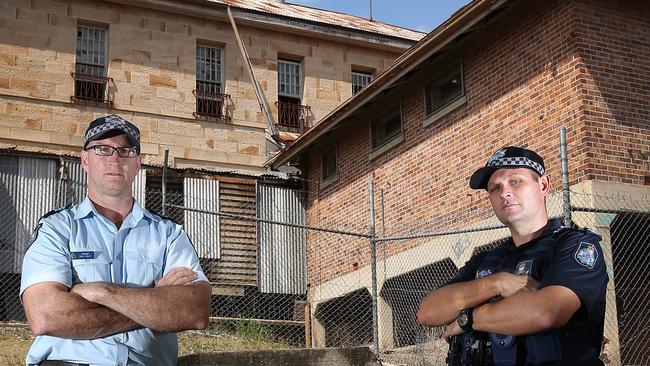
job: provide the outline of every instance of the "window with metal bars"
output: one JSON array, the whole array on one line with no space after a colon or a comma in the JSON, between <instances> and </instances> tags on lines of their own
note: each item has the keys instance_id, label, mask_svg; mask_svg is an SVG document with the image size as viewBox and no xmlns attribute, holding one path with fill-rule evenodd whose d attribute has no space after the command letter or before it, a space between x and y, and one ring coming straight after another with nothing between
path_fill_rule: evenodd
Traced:
<instances>
[{"instance_id":1,"label":"window with metal bars","mask_svg":"<svg viewBox=\"0 0 650 366\"><path fill-rule=\"evenodd\" d=\"M367 72L352 71L351 75L352 79L352 91L353 95L358 93L362 89L372 81L372 74Z\"/></svg>"},{"instance_id":2,"label":"window with metal bars","mask_svg":"<svg viewBox=\"0 0 650 366\"><path fill-rule=\"evenodd\" d=\"M223 49L219 47L200 45L196 45L196 90L194 91L196 98L196 115L209 117L224 118L226 115L226 103L227 95L222 93L223 73Z\"/></svg>"},{"instance_id":3,"label":"window with metal bars","mask_svg":"<svg viewBox=\"0 0 650 366\"><path fill-rule=\"evenodd\" d=\"M278 60L278 95L293 98L301 99L301 73L300 68L301 64L299 62L284 60Z\"/></svg>"},{"instance_id":4,"label":"window with metal bars","mask_svg":"<svg viewBox=\"0 0 650 366\"><path fill-rule=\"evenodd\" d=\"M301 67L301 62L285 60L278 60L278 101L276 104L278 108L278 123L281 127L285 127L298 130L302 134L307 128L306 123L306 115L310 107L301 104L301 92L302 88Z\"/></svg>"},{"instance_id":5,"label":"window with metal bars","mask_svg":"<svg viewBox=\"0 0 650 366\"><path fill-rule=\"evenodd\" d=\"M107 29L93 26L81 25L77 25L76 48L76 58L75 71L72 75L75 82L74 95L73 99L76 101L88 101L95 102L110 103L107 92L110 78L106 78L107 68Z\"/></svg>"}]
</instances>

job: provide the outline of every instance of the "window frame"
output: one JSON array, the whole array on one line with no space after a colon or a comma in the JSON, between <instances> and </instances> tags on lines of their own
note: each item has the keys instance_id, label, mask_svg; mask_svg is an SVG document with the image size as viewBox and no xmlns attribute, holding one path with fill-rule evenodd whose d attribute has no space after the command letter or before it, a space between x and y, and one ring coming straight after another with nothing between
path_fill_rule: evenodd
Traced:
<instances>
[{"instance_id":1,"label":"window frame","mask_svg":"<svg viewBox=\"0 0 650 366\"><path fill-rule=\"evenodd\" d=\"M78 20L75 27L75 37L74 70L71 74L73 81L73 93L70 98L73 103L100 106L112 108L113 104L110 91L110 83L112 79L108 77L109 43L110 29L108 24L103 24L86 22L82 20Z\"/></svg>"},{"instance_id":2,"label":"window frame","mask_svg":"<svg viewBox=\"0 0 650 366\"><path fill-rule=\"evenodd\" d=\"M351 72L351 81L352 95L354 95L358 93L369 84L373 81L373 73L368 71L356 70L353 69ZM355 76L362 77L360 78L367 77L369 81L365 84L361 86L360 87L357 83L358 89L355 93Z\"/></svg>"},{"instance_id":3,"label":"window frame","mask_svg":"<svg viewBox=\"0 0 650 366\"><path fill-rule=\"evenodd\" d=\"M334 181L338 180L339 174L339 168L338 151L337 146L338 145L334 144L324 149L323 149L320 155L320 160L321 170L320 179L323 184L327 185ZM326 165L325 162L326 157L331 156L327 154L333 152L334 164L334 171L329 175L325 177L325 169Z\"/></svg>"},{"instance_id":4,"label":"window frame","mask_svg":"<svg viewBox=\"0 0 650 366\"><path fill-rule=\"evenodd\" d=\"M196 52L195 56L196 68L195 72L196 86L195 84L196 90L200 90L199 87L200 82L214 84L218 85L218 90L216 91L209 90L209 92L214 93L223 93L225 88L224 81L224 61L225 47L221 45L207 44L203 42L197 41L195 51ZM216 75L218 76L218 80L214 79L204 79L200 78L199 63L199 48L205 48L207 54L207 50L212 49L219 52L218 58L216 58L218 66ZM208 63L204 61L204 65ZM208 67L205 67L207 72Z\"/></svg>"},{"instance_id":5,"label":"window frame","mask_svg":"<svg viewBox=\"0 0 650 366\"><path fill-rule=\"evenodd\" d=\"M293 60L286 58L278 58L277 63L277 95L279 96L299 99L302 104L303 84L304 82L302 72L303 74L302 64L302 60ZM298 68L297 73L298 78L297 89L297 94L292 94L288 92L281 92L281 85L288 85L286 84L281 84L281 64L296 66ZM290 88L293 85L289 85Z\"/></svg>"},{"instance_id":6,"label":"window frame","mask_svg":"<svg viewBox=\"0 0 650 366\"><path fill-rule=\"evenodd\" d=\"M92 76L103 77L107 77L108 61L109 30L109 25L101 25L87 24L79 21L76 26L75 49L75 73ZM78 34L81 28L85 28L89 30L100 31L104 34L103 45L102 49L97 48L100 52L103 57L103 63L95 63L87 62L87 56L85 62L80 62L79 50L84 51L79 46L80 40ZM102 73L98 75L94 73L82 72L78 69L79 64L93 68L97 68L101 67ZM88 43L90 39L85 42Z\"/></svg>"},{"instance_id":7,"label":"window frame","mask_svg":"<svg viewBox=\"0 0 650 366\"><path fill-rule=\"evenodd\" d=\"M382 110L382 113L375 114L378 118L370 121L369 125L370 129L370 159L382 154L400 143L404 140L404 128L403 107L403 103L400 99L400 101L392 104L388 107ZM373 146L373 129L379 124L383 124L384 126L397 115L399 116L400 126L400 132L385 139L383 141L375 146ZM397 113L391 113L397 108Z\"/></svg>"},{"instance_id":8,"label":"window frame","mask_svg":"<svg viewBox=\"0 0 650 366\"><path fill-rule=\"evenodd\" d=\"M464 64L462 59L454 62L449 66L424 82L422 89L424 105L424 110L425 118L422 125L425 127L454 110L460 106L466 103L464 72ZM432 106L429 111L430 88L438 82L436 87L438 88L450 82L457 73L451 71L455 71L458 68L460 68L459 72L460 76L460 93L434 109Z\"/></svg>"}]
</instances>

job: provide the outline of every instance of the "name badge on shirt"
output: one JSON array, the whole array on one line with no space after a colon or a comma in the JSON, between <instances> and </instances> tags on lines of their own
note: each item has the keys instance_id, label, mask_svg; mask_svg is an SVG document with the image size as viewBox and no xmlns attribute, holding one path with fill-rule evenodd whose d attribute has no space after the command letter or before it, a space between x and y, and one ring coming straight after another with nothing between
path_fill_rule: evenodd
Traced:
<instances>
[{"instance_id":1,"label":"name badge on shirt","mask_svg":"<svg viewBox=\"0 0 650 366\"><path fill-rule=\"evenodd\" d=\"M95 252L91 251L77 251L75 252L71 252L71 256L70 254L71 259L94 259L95 257Z\"/></svg>"}]
</instances>

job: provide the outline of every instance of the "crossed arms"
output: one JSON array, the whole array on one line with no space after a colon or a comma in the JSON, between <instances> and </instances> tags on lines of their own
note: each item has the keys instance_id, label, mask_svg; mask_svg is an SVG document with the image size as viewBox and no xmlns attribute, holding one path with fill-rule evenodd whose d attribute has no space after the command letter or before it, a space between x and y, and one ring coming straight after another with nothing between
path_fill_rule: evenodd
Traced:
<instances>
[{"instance_id":1,"label":"crossed arms","mask_svg":"<svg viewBox=\"0 0 650 366\"><path fill-rule=\"evenodd\" d=\"M177 268L172 270L151 288L131 288L103 282L86 283L74 285L71 289L59 282L44 282L35 284L24 290L23 301L28 321L33 332L38 335L48 335L73 339L92 339L144 327L160 331L172 332L190 329L202 329L207 327L210 307L211 287L206 281L194 282L196 273L186 268Z\"/></svg>"},{"instance_id":2,"label":"crossed arms","mask_svg":"<svg viewBox=\"0 0 650 366\"><path fill-rule=\"evenodd\" d=\"M459 312L466 308L474 308L473 317L473 329L480 331L504 334L513 336L533 333L562 326L566 324L581 305L580 299L572 290L562 286L549 286L538 290L538 282L530 277L501 272L470 281L457 283L442 287L433 291L420 304L417 319L420 324L428 326L449 325L443 336L447 337L464 333L456 323ZM495 302L488 301L497 296L502 296L502 300Z\"/></svg>"}]
</instances>

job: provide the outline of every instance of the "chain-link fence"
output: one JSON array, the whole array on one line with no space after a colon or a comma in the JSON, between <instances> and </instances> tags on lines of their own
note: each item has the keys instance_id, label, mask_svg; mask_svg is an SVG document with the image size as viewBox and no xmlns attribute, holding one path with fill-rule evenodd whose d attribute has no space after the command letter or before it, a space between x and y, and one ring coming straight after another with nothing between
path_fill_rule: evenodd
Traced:
<instances>
[{"instance_id":1,"label":"chain-link fence","mask_svg":"<svg viewBox=\"0 0 650 366\"><path fill-rule=\"evenodd\" d=\"M423 227L415 232L410 224L388 226L386 237L377 239L386 245L379 247L378 274L380 304L387 304L378 308L380 357L389 363L412 365L444 365L448 349L447 343L440 338L443 327L429 328L417 325L416 318L419 302L430 292L450 279L471 256L500 244L509 236L509 231L497 222L490 209L485 208L458 219L458 225L466 228L441 231L436 229L441 224L432 222L429 229ZM601 242L610 279L606 299L606 313L602 359L609 365L650 365L650 353L648 340L650 321L648 306L650 301L647 289L648 271L644 268L650 257L646 249L650 236L650 201L644 195L599 195L571 192L571 219L576 225L589 228L603 237ZM562 192L557 192L547 198L547 209L552 217L561 217L563 209Z\"/></svg>"},{"instance_id":2,"label":"chain-link fence","mask_svg":"<svg viewBox=\"0 0 650 366\"><path fill-rule=\"evenodd\" d=\"M246 341L233 348L307 348L371 346L385 365L444 365L448 346L440 337L443 329L421 327L416 320L418 306L423 297L452 277L471 255L499 244L509 236L509 231L498 222L488 206L470 208L463 214L441 214L431 221L388 222L383 218L392 206L380 197L375 201L369 190L362 186L357 193L375 206L373 224L366 206L359 207L359 216L354 218L337 216L334 209L306 211L306 196L318 194L254 179L214 177L167 179L164 192L160 189L161 177L147 176L146 189L137 195L147 208L163 213L185 227L201 260L201 264L213 287L210 334L217 336L229 335ZM641 187L619 195L592 194L596 189L571 192L571 216L576 225L590 228L600 234L609 276L603 359L610 365L650 365L648 273L644 266L650 260L647 248L650 235L650 202ZM39 216L62 203L78 201L83 198L83 190L75 180L61 180L62 171L57 164L3 158L0 168L0 212L4 213L0 225L0 273L1 315L4 322L25 322L18 294L22 256ZM551 217L562 217L564 203L561 191L547 198L547 208ZM368 224L360 227L349 222L364 222L366 217ZM330 205L324 198L319 204Z\"/></svg>"}]
</instances>

